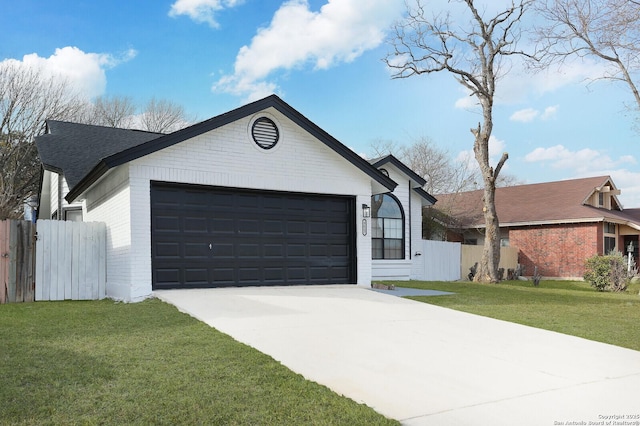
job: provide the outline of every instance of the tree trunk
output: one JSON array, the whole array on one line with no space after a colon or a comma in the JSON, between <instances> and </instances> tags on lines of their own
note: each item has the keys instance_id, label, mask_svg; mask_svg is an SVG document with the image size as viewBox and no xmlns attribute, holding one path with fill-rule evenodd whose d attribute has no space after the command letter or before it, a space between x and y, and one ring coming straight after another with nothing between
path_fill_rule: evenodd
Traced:
<instances>
[{"instance_id":1,"label":"tree trunk","mask_svg":"<svg viewBox=\"0 0 640 426\"><path fill-rule=\"evenodd\" d=\"M493 182L489 183L486 178L483 199L484 203L483 210L485 221L485 238L482 257L474 281L496 283L498 282L498 269L500 258L500 237L499 222L495 207L495 185Z\"/></svg>"},{"instance_id":2,"label":"tree trunk","mask_svg":"<svg viewBox=\"0 0 640 426\"><path fill-rule=\"evenodd\" d=\"M471 130L475 137L474 146L474 153L482 174L484 186L483 203L483 213L485 220L485 238L482 258L473 281L479 282L498 283L498 269L500 257L500 237L499 222L495 206L495 199L496 179L504 163L508 157L507 153L503 154L495 170L489 165L489 141L492 130L492 103L490 99L481 100L483 110L484 126Z\"/></svg>"}]
</instances>

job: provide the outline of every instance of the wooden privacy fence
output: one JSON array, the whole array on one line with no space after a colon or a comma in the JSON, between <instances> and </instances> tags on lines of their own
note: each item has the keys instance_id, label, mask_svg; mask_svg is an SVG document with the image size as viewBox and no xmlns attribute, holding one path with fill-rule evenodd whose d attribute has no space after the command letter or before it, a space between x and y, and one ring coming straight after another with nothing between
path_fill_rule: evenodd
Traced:
<instances>
[{"instance_id":1,"label":"wooden privacy fence","mask_svg":"<svg viewBox=\"0 0 640 426\"><path fill-rule=\"evenodd\" d=\"M48 300L92 300L105 298L106 285L106 227L104 223L94 223L42 220L33 225L30 221L0 221L0 303Z\"/></svg>"},{"instance_id":2,"label":"wooden privacy fence","mask_svg":"<svg viewBox=\"0 0 640 426\"><path fill-rule=\"evenodd\" d=\"M477 262L479 263L482 257L483 246L473 245L462 245L461 262L461 275L464 279L468 276L471 267ZM518 257L519 249L512 247L500 247L500 257L499 268L504 268L504 279L506 279L508 269L516 269L518 265Z\"/></svg>"},{"instance_id":3,"label":"wooden privacy fence","mask_svg":"<svg viewBox=\"0 0 640 426\"><path fill-rule=\"evenodd\" d=\"M35 253L34 249L35 225L28 221L6 220L0 222L0 303L15 302L26 302L34 300L34 275Z\"/></svg>"}]
</instances>

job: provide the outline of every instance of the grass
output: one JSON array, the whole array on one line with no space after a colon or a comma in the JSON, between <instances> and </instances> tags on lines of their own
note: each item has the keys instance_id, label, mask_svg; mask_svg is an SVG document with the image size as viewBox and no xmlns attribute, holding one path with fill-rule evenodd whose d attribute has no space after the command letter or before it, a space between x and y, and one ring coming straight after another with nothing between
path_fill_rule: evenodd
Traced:
<instances>
[{"instance_id":1,"label":"grass","mask_svg":"<svg viewBox=\"0 0 640 426\"><path fill-rule=\"evenodd\" d=\"M157 300L126 304L106 300L86 302L46 302L0 305L0 425L113 424L208 424L236 425L241 424L309 424L313 425L354 424L380 425L397 423L378 414L369 408L337 394L292 372L271 358L221 333Z\"/></svg>"},{"instance_id":2,"label":"grass","mask_svg":"<svg viewBox=\"0 0 640 426\"><path fill-rule=\"evenodd\" d=\"M455 295L431 297L410 297L418 301L480 315L572 335L640 351L640 294L640 284L634 282L625 293L597 292L585 282L551 281L542 281L539 287L534 287L531 282L521 281L505 281L498 284L483 284L467 282L426 282L413 281L393 283L399 286L455 292Z\"/></svg>"}]
</instances>

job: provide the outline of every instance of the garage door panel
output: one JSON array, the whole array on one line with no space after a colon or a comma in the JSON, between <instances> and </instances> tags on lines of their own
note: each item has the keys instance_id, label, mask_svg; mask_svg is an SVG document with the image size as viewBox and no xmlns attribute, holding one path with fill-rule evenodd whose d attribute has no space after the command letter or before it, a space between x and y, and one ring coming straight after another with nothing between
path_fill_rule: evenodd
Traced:
<instances>
[{"instance_id":1,"label":"garage door panel","mask_svg":"<svg viewBox=\"0 0 640 426\"><path fill-rule=\"evenodd\" d=\"M231 268L216 268L213 272L212 276L212 280L214 284L221 285L225 283L228 285L233 285L237 280L235 274L235 269Z\"/></svg>"},{"instance_id":2,"label":"garage door panel","mask_svg":"<svg viewBox=\"0 0 640 426\"><path fill-rule=\"evenodd\" d=\"M245 234L259 234L261 229L261 224L259 218L254 218L250 219L238 219L236 228L238 233Z\"/></svg>"},{"instance_id":3,"label":"garage door panel","mask_svg":"<svg viewBox=\"0 0 640 426\"><path fill-rule=\"evenodd\" d=\"M303 258L307 257L307 253L306 246L305 244L287 244L286 249L286 253L287 257L292 258Z\"/></svg>"},{"instance_id":4,"label":"garage door panel","mask_svg":"<svg viewBox=\"0 0 640 426\"><path fill-rule=\"evenodd\" d=\"M316 284L346 283L355 281L355 200L351 197L257 191L155 183L151 186L152 222L152 264L155 288L210 287L253 285Z\"/></svg>"},{"instance_id":5,"label":"garage door panel","mask_svg":"<svg viewBox=\"0 0 640 426\"><path fill-rule=\"evenodd\" d=\"M157 216L155 224L156 224L155 229L157 231L180 232L180 221L179 217L175 216L168 216Z\"/></svg>"},{"instance_id":6,"label":"garage door panel","mask_svg":"<svg viewBox=\"0 0 640 426\"><path fill-rule=\"evenodd\" d=\"M187 232L203 233L208 231L208 220L204 217L184 217L183 219L184 227L184 231Z\"/></svg>"},{"instance_id":7,"label":"garage door panel","mask_svg":"<svg viewBox=\"0 0 640 426\"><path fill-rule=\"evenodd\" d=\"M217 258L234 258L234 245L227 243L212 243L212 256L215 256Z\"/></svg>"},{"instance_id":8,"label":"garage door panel","mask_svg":"<svg viewBox=\"0 0 640 426\"><path fill-rule=\"evenodd\" d=\"M282 235L285 229L285 222L281 219L276 220L263 220L263 234L267 234Z\"/></svg>"},{"instance_id":9,"label":"garage door panel","mask_svg":"<svg viewBox=\"0 0 640 426\"><path fill-rule=\"evenodd\" d=\"M290 220L292 221L287 222L287 234L292 235L306 235L307 233L307 226L306 222L302 221L294 220Z\"/></svg>"},{"instance_id":10,"label":"garage door panel","mask_svg":"<svg viewBox=\"0 0 640 426\"><path fill-rule=\"evenodd\" d=\"M195 285L200 286L208 284L209 280L208 273L208 268L189 268L185 270L185 284L190 285Z\"/></svg>"},{"instance_id":11,"label":"garage door panel","mask_svg":"<svg viewBox=\"0 0 640 426\"><path fill-rule=\"evenodd\" d=\"M234 219L226 218L212 218L208 220L210 220L211 226L211 230L213 234L232 235L234 232L234 225L235 223Z\"/></svg>"},{"instance_id":12,"label":"garage door panel","mask_svg":"<svg viewBox=\"0 0 640 426\"><path fill-rule=\"evenodd\" d=\"M256 243L252 244L238 244L237 257L240 259L254 259L258 260L260 257L260 246Z\"/></svg>"},{"instance_id":13,"label":"garage door panel","mask_svg":"<svg viewBox=\"0 0 640 426\"><path fill-rule=\"evenodd\" d=\"M181 246L175 242L155 243L155 253L158 258L167 259L177 259L181 257L180 248Z\"/></svg>"},{"instance_id":14,"label":"garage door panel","mask_svg":"<svg viewBox=\"0 0 640 426\"><path fill-rule=\"evenodd\" d=\"M260 269L256 267L244 267L237 270L238 281L245 283L245 285L255 285L260 283L261 279L260 273Z\"/></svg>"},{"instance_id":15,"label":"garage door panel","mask_svg":"<svg viewBox=\"0 0 640 426\"><path fill-rule=\"evenodd\" d=\"M180 285L182 280L181 279L180 268L157 268L154 272L154 283L158 285L165 286L171 286L175 287Z\"/></svg>"},{"instance_id":16,"label":"garage door panel","mask_svg":"<svg viewBox=\"0 0 640 426\"><path fill-rule=\"evenodd\" d=\"M206 243L185 243L184 246L184 257L187 259L196 259L194 258L206 259L210 257L210 253L211 251Z\"/></svg>"},{"instance_id":17,"label":"garage door panel","mask_svg":"<svg viewBox=\"0 0 640 426\"><path fill-rule=\"evenodd\" d=\"M303 283L308 280L307 273L307 267L291 267L286 269L286 276L288 282L297 283Z\"/></svg>"},{"instance_id":18,"label":"garage door panel","mask_svg":"<svg viewBox=\"0 0 640 426\"><path fill-rule=\"evenodd\" d=\"M273 258L280 259L284 256L285 250L285 245L283 244L265 244L264 247L264 257L269 258Z\"/></svg>"}]
</instances>

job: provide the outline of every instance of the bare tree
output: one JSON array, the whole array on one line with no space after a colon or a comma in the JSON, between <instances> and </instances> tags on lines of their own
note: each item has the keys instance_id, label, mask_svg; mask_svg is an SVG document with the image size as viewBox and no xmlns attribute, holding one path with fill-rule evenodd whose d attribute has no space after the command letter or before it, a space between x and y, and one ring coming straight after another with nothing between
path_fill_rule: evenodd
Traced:
<instances>
[{"instance_id":1,"label":"bare tree","mask_svg":"<svg viewBox=\"0 0 640 426\"><path fill-rule=\"evenodd\" d=\"M457 161L450 152L435 145L431 139L423 136L415 139L408 145L404 145L388 140L375 140L370 145L374 157L380 157L390 154L394 155L416 173L427 181L423 189L432 194L450 193L476 189L475 184L479 179L479 174L464 161Z\"/></svg>"},{"instance_id":2,"label":"bare tree","mask_svg":"<svg viewBox=\"0 0 640 426\"><path fill-rule=\"evenodd\" d=\"M86 106L84 115L77 120L83 123L102 126L124 128L135 128L147 131L161 133L170 133L186 126L190 123L183 107L168 100L152 98L146 105L144 110L141 114L136 113L138 109L132 98L125 96L113 96L109 97L97 97L93 103Z\"/></svg>"},{"instance_id":3,"label":"bare tree","mask_svg":"<svg viewBox=\"0 0 640 426\"><path fill-rule=\"evenodd\" d=\"M414 141L411 145L403 147L400 152L400 157L405 164L415 172L425 179L427 183L424 188L428 192L433 194L457 192L474 189L474 184L478 179L476 170L472 169L468 163L461 161L456 161L447 150L437 148L430 139L423 137Z\"/></svg>"},{"instance_id":4,"label":"bare tree","mask_svg":"<svg viewBox=\"0 0 640 426\"><path fill-rule=\"evenodd\" d=\"M476 190L482 178L477 167L465 159L456 158L451 152L436 145L430 138L423 136L413 140L409 145L403 145L394 141L377 139L370 143L371 157L375 158L392 154L400 160L412 170L426 180L426 184L423 189L432 194L449 194ZM515 176L503 172L497 177L496 186L501 187L518 185L524 183Z\"/></svg>"},{"instance_id":5,"label":"bare tree","mask_svg":"<svg viewBox=\"0 0 640 426\"><path fill-rule=\"evenodd\" d=\"M395 73L393 78L406 78L417 75L448 72L477 99L482 111L482 123L471 129L474 138L473 151L481 173L484 185L483 210L486 225L483 255L474 280L484 282L498 282L498 267L500 255L500 244L499 223L495 207L495 191L497 179L504 164L508 158L508 154L504 153L494 168L489 164L489 141L493 128L493 107L496 84L501 74L501 62L507 56L524 53L518 50L517 43L520 37L520 22L533 0L521 0L487 18L484 11L479 10L472 0L457 1L465 5L468 21L454 21L451 13L428 15L422 1L417 0L415 6L407 6L407 16L395 26L395 34L391 41L393 52L386 57L385 62Z\"/></svg>"},{"instance_id":6,"label":"bare tree","mask_svg":"<svg viewBox=\"0 0 640 426\"><path fill-rule=\"evenodd\" d=\"M136 107L133 101L130 97L122 96L118 96L104 97L102 96L95 99L89 114L89 116L84 119L85 123L110 127L125 128L131 128L134 122L133 118L136 111Z\"/></svg>"},{"instance_id":7,"label":"bare tree","mask_svg":"<svg viewBox=\"0 0 640 426\"><path fill-rule=\"evenodd\" d=\"M640 93L634 77L640 70L640 2L625 0L539 0L535 7L544 20L535 32L538 45L538 67L545 68L554 63L562 63L568 59L589 57L609 65L601 78L625 83L630 89L635 101L635 109L640 111Z\"/></svg>"},{"instance_id":8,"label":"bare tree","mask_svg":"<svg viewBox=\"0 0 640 426\"><path fill-rule=\"evenodd\" d=\"M167 100L162 99L158 100L154 97L147 104L145 110L142 114L141 120L143 129L151 132L166 133L178 130L186 125L187 121L185 111L183 107Z\"/></svg>"},{"instance_id":9,"label":"bare tree","mask_svg":"<svg viewBox=\"0 0 640 426\"><path fill-rule=\"evenodd\" d=\"M45 119L67 119L77 116L83 104L79 98L71 90L66 81L56 77L48 77L38 70L24 67L17 63L7 61L0 64L0 219L21 217L23 202L37 193L40 168L34 143L34 137L44 132Z\"/></svg>"}]
</instances>

